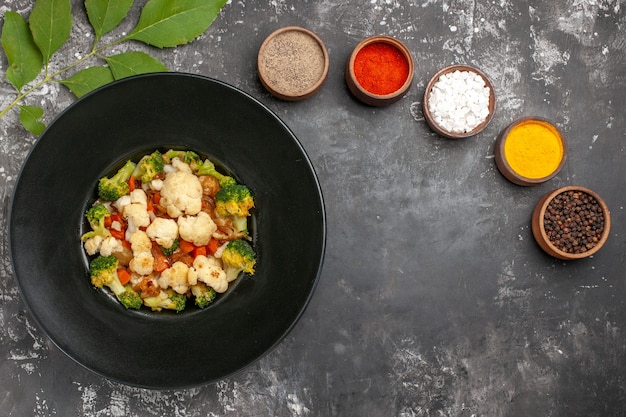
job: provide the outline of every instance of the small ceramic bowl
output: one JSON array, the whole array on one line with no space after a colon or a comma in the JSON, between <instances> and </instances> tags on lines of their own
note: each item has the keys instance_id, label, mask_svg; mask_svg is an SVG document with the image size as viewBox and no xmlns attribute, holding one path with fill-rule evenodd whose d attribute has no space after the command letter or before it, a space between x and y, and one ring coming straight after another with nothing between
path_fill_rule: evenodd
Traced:
<instances>
[{"instance_id":1,"label":"small ceramic bowl","mask_svg":"<svg viewBox=\"0 0 626 417\"><path fill-rule=\"evenodd\" d=\"M346 83L351 93L358 99L364 103L373 106L385 106L396 102L400 100L410 88L414 75L414 64L412 56L408 48L400 41L392 37L384 35L375 35L367 38L363 40L355 47L346 64L345 75ZM367 48L377 45L392 46L403 60L402 65L406 73L406 77L398 82L398 86L394 91L382 93L373 92L369 90L364 86L355 72L355 63L360 52Z\"/></svg>"},{"instance_id":2,"label":"small ceramic bowl","mask_svg":"<svg viewBox=\"0 0 626 417\"><path fill-rule=\"evenodd\" d=\"M513 183L523 186L533 186L541 184L551 179L558 174L564 165L567 158L567 148L565 138L559 129L547 120L539 117L523 117L513 122L502 131L496 140L494 150L496 165L503 176ZM542 136L533 137L529 132L530 128ZM535 172L528 168L528 164L535 164Z\"/></svg>"},{"instance_id":3,"label":"small ceramic bowl","mask_svg":"<svg viewBox=\"0 0 626 417\"><path fill-rule=\"evenodd\" d=\"M563 260L574 260L588 257L596 253L605 244L610 232L610 212L605 202L593 191L587 188L579 186L566 186L552 191L543 196L536 205L532 215L532 230L535 240L544 251L555 258ZM563 199L574 200L577 192L578 200L591 197L595 201L593 210L584 207L573 216L563 211ZM591 235L578 235L575 229L588 229ZM583 249L574 252L575 247ZM554 199L555 207L550 206ZM556 215L563 216L556 220ZM555 224L558 220L562 224ZM560 236L557 240L555 236Z\"/></svg>"},{"instance_id":4,"label":"small ceramic bowl","mask_svg":"<svg viewBox=\"0 0 626 417\"><path fill-rule=\"evenodd\" d=\"M264 87L275 97L288 101L297 101L306 99L317 93L327 79L329 68L329 54L322 40L314 33L307 29L295 26L288 26L275 31L266 38L259 49L257 64L259 78Z\"/></svg>"},{"instance_id":5,"label":"small ceramic bowl","mask_svg":"<svg viewBox=\"0 0 626 417\"><path fill-rule=\"evenodd\" d=\"M424 118L431 129L438 134L444 137L452 139L459 139L473 136L484 130L491 120L495 111L496 105L495 91L490 80L484 72L471 66L458 64L445 67L439 70L430 80L426 86L422 105ZM437 121L437 116L430 111L429 102L433 93L433 89L440 80L441 76L451 74L457 71L462 73L467 72L471 72L481 77L485 85L490 91L488 102L486 106L488 113L482 121L470 130L466 131L453 131L445 127Z\"/></svg>"}]
</instances>

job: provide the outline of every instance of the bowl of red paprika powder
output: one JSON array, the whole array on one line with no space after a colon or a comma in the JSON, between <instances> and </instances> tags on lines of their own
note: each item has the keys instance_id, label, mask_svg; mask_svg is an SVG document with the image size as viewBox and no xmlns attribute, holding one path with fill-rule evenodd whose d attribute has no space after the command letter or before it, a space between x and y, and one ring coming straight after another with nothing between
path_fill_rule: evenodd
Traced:
<instances>
[{"instance_id":1,"label":"bowl of red paprika powder","mask_svg":"<svg viewBox=\"0 0 626 417\"><path fill-rule=\"evenodd\" d=\"M383 106L391 104L401 99L411 86L414 74L414 65L412 55L406 46L400 41L392 37L384 35L376 35L362 40L354 49L346 65L345 77L348 88L354 96L366 104L373 106Z\"/></svg>"},{"instance_id":2,"label":"bowl of red paprika powder","mask_svg":"<svg viewBox=\"0 0 626 417\"><path fill-rule=\"evenodd\" d=\"M544 195L536 205L532 215L532 232L537 243L546 253L558 259L565 260L574 260L588 257L596 253L605 244L610 232L610 213L606 204L598 194L587 188L579 186L566 186L554 190Z\"/></svg>"}]
</instances>

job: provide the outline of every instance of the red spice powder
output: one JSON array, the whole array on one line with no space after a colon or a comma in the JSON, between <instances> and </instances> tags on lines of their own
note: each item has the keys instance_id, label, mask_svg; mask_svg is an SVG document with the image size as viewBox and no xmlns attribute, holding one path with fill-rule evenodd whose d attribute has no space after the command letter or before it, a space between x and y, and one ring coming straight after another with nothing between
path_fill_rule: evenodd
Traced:
<instances>
[{"instance_id":1,"label":"red spice powder","mask_svg":"<svg viewBox=\"0 0 626 417\"><path fill-rule=\"evenodd\" d=\"M376 42L367 45L360 50L355 57L354 66L354 73L359 84L366 90L374 94L383 95L389 94L398 90L405 82L409 74L409 63L402 53L394 46L390 44L382 42Z\"/></svg>"}]
</instances>

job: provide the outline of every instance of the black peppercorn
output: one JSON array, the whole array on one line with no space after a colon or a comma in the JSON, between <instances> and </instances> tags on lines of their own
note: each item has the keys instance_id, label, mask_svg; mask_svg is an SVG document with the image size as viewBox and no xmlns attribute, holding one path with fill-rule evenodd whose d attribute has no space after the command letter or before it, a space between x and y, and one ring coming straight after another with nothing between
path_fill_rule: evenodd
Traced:
<instances>
[{"instance_id":1,"label":"black peppercorn","mask_svg":"<svg viewBox=\"0 0 626 417\"><path fill-rule=\"evenodd\" d=\"M570 190L557 195L548 204L543 220L546 233L551 243L560 250L567 253L578 254L586 252L593 248L599 242L604 231L604 218L602 207L594 197L584 192Z\"/></svg>"}]
</instances>

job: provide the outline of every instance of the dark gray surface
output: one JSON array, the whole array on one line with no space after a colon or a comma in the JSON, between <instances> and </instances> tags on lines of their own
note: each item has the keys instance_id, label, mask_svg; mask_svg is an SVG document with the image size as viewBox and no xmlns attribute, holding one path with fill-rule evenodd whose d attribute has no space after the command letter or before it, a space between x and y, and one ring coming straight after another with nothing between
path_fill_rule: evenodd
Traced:
<instances>
[{"instance_id":1,"label":"dark gray surface","mask_svg":"<svg viewBox=\"0 0 626 417\"><path fill-rule=\"evenodd\" d=\"M477 416L624 416L626 408L626 262L625 258L626 108L626 2L614 0L522 1L371 1L317 2L279 1L255 2L243 0L229 3L208 32L189 46L154 52L173 70L208 75L245 90L275 111L294 131L312 159L325 195L329 228L326 262L317 290L299 323L278 347L240 373L213 385L178 391L149 391L111 383L82 368L52 346L28 315L17 290L10 263L5 232L0 247L0 415L7 416ZM566 264L546 256L534 242L528 221L539 196L557 187L572 184L590 187L604 197L612 213L612 232L606 246L593 258ZM498 109L489 127L482 134L463 141L444 140L431 132L421 117L421 99L427 79L442 66L464 62L484 69L495 85ZM314 30L325 42L332 59L328 81L317 95L299 104L278 101L264 91L256 75L256 53L265 36L278 27L296 24ZM560 175L542 186L526 189L507 182L496 169L492 148L498 132L514 119L526 115L546 116L563 130L569 142L569 160ZM387 108L370 108L352 99L343 80L343 68L352 48L364 37L384 32L405 42L414 55L417 75L406 98ZM0 186L2 230L6 230L10 198L21 163L36 139L19 128L15 112L0 120ZM85 53L90 43L83 38L88 29L81 2L73 1L76 26L69 44L57 58L60 63ZM74 100L65 90L53 85L36 98L45 106L47 123ZM4 0L0 8L28 13L32 2ZM0 83L2 108L9 101L10 86Z\"/></svg>"}]
</instances>

